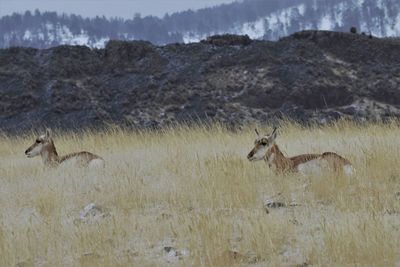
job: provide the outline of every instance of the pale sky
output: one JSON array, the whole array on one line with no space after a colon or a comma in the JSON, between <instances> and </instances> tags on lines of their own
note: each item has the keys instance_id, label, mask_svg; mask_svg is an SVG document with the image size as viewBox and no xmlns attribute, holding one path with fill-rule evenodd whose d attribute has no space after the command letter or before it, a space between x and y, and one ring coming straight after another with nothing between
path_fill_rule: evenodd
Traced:
<instances>
[{"instance_id":1,"label":"pale sky","mask_svg":"<svg viewBox=\"0 0 400 267\"><path fill-rule=\"evenodd\" d=\"M86 17L93 17L97 15L101 16L104 15L108 17L115 17L132 18L135 13L141 13L142 16L151 15L162 16L166 13L172 13L177 11L181 11L189 9L197 9L227 3L234 2L234 0L0 0L0 17L6 15L12 14L14 12L24 12L27 10L33 10L38 9L41 11L55 11L59 13L76 14Z\"/></svg>"}]
</instances>

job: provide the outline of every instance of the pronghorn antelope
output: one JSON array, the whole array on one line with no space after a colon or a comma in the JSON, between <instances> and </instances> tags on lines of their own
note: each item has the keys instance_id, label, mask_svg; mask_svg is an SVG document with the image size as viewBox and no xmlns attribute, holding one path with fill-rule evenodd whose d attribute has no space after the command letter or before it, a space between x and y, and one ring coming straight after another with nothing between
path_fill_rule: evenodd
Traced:
<instances>
[{"instance_id":1,"label":"pronghorn antelope","mask_svg":"<svg viewBox=\"0 0 400 267\"><path fill-rule=\"evenodd\" d=\"M255 132L258 136L255 142L255 147L250 152L247 157L249 161L256 161L264 159L268 164L270 168L274 167L277 174L284 174L290 172L298 172L304 174L316 173L329 170L337 172L341 172L349 176L353 175L355 170L348 160L333 152L325 152L321 154L305 154L287 158L284 155L275 142L277 135L277 129L276 126L270 135L260 136L256 128Z\"/></svg>"},{"instance_id":2,"label":"pronghorn antelope","mask_svg":"<svg viewBox=\"0 0 400 267\"><path fill-rule=\"evenodd\" d=\"M86 151L73 153L62 156L59 156L56 150L54 143L52 139L52 133L50 129L46 129L46 133L38 137L35 141L25 152L28 158L31 158L40 155L45 166L56 167L61 164L64 164L68 162L73 162L76 166L81 167L104 167L105 165L104 159L96 155Z\"/></svg>"}]
</instances>

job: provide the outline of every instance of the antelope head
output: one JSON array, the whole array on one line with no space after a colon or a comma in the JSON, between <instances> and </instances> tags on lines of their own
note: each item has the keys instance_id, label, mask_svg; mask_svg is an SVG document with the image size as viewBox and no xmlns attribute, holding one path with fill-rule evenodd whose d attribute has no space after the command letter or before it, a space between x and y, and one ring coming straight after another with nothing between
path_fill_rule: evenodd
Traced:
<instances>
[{"instance_id":1,"label":"antelope head","mask_svg":"<svg viewBox=\"0 0 400 267\"><path fill-rule=\"evenodd\" d=\"M254 147L250 152L247 157L249 161L256 161L264 159L265 156L268 150L274 145L277 134L277 128L275 127L272 133L268 135L262 136L261 137L257 129L255 129L257 136L256 140L254 142Z\"/></svg>"},{"instance_id":2,"label":"antelope head","mask_svg":"<svg viewBox=\"0 0 400 267\"><path fill-rule=\"evenodd\" d=\"M42 154L45 149L53 146L52 134L50 129L46 129L46 133L36 138L35 142L25 151L25 155L29 158L31 158Z\"/></svg>"}]
</instances>

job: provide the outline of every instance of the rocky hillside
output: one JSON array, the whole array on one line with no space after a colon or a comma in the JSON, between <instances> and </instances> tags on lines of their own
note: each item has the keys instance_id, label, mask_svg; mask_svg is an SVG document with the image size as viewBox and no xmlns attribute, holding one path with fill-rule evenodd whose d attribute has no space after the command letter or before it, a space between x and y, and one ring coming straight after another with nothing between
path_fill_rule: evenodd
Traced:
<instances>
[{"instance_id":1,"label":"rocky hillside","mask_svg":"<svg viewBox=\"0 0 400 267\"><path fill-rule=\"evenodd\" d=\"M70 129L86 127L100 127L109 123L139 127L162 126L177 122L196 120L215 120L236 126L254 122L262 123L286 116L303 122L312 121L323 123L342 117L350 117L358 120L371 119L382 119L400 116L400 42L395 39L379 39L357 34L319 31L304 31L275 42L250 40L247 36L215 36L199 43L187 44L172 44L160 47L141 41L110 41L104 49L92 49L81 46L61 46L45 50L26 48L12 48L0 50L0 126L2 131L19 131L37 127L49 126Z\"/></svg>"}]
</instances>

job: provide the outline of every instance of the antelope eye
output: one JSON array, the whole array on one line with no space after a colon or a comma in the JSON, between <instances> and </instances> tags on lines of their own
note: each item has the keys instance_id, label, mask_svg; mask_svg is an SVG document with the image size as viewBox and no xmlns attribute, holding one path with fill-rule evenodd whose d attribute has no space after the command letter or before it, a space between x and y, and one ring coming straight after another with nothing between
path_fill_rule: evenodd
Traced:
<instances>
[{"instance_id":1,"label":"antelope eye","mask_svg":"<svg viewBox=\"0 0 400 267\"><path fill-rule=\"evenodd\" d=\"M36 142L37 143L41 143L41 140L37 139Z\"/></svg>"}]
</instances>

